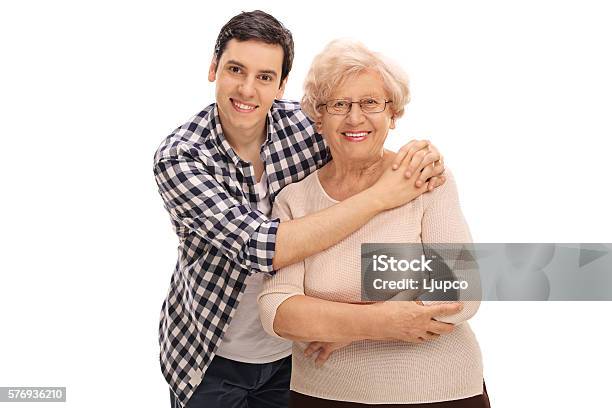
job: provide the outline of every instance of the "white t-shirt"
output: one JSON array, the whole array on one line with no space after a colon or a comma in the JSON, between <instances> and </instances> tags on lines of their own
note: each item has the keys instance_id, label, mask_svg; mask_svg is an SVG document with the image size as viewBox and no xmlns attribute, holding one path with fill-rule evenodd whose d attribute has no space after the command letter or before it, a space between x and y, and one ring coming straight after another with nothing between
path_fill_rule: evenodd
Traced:
<instances>
[{"instance_id":1,"label":"white t-shirt","mask_svg":"<svg viewBox=\"0 0 612 408\"><path fill-rule=\"evenodd\" d=\"M291 355L292 347L292 341L271 337L264 330L261 323L258 310L257 299L262 287L264 277L262 273L255 273L246 278L246 288L244 293L220 345L216 354L222 357L236 361L251 363L269 363ZM258 197L257 209L269 217L271 213L271 207L268 197L267 174L264 172L259 183L254 186Z\"/></svg>"}]
</instances>

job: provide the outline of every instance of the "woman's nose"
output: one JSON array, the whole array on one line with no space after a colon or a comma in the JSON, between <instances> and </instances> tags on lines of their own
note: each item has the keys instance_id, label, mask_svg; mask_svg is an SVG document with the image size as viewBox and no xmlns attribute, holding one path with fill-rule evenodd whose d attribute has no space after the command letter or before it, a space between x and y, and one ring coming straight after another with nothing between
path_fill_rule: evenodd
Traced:
<instances>
[{"instance_id":1,"label":"woman's nose","mask_svg":"<svg viewBox=\"0 0 612 408\"><path fill-rule=\"evenodd\" d=\"M347 115L346 121L350 124L357 124L361 123L365 120L365 116L359 104L358 103L354 103L351 108L348 114Z\"/></svg>"}]
</instances>

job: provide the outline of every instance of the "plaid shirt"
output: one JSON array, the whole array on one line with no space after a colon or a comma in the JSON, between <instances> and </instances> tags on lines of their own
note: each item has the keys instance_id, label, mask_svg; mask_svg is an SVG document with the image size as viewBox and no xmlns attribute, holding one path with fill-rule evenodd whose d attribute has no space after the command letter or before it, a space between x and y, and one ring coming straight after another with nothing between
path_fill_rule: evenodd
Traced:
<instances>
[{"instance_id":1,"label":"plaid shirt","mask_svg":"<svg viewBox=\"0 0 612 408\"><path fill-rule=\"evenodd\" d=\"M178 259L167 296L162 307L159 326L160 360L163 375L180 401L185 405L201 380L212 359L245 289L244 279L253 272L274 273L272 263L279 219L271 219L256 209L258 198L255 188L256 181L252 166L237 155L224 137L216 105L212 104L176 130L162 142L155 155L154 172L157 184L175 231L179 238ZM297 102L275 101L268 115L266 140L261 150L268 181L270 204L285 185L300 180L329 161L331 155L321 135L316 133L312 123L301 110Z\"/></svg>"}]
</instances>

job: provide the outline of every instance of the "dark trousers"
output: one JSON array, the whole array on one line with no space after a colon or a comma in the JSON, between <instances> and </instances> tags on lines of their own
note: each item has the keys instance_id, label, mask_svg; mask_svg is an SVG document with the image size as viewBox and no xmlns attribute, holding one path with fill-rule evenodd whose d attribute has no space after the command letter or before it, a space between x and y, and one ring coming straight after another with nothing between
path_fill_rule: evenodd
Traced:
<instances>
[{"instance_id":1,"label":"dark trousers","mask_svg":"<svg viewBox=\"0 0 612 408\"><path fill-rule=\"evenodd\" d=\"M289 408L399 408L403 407L410 408L490 408L486 387L483 382L483 394L468 398L457 400L418 404L379 404L373 405L342 401L334 401L310 396L291 391L290 397Z\"/></svg>"},{"instance_id":2,"label":"dark trousers","mask_svg":"<svg viewBox=\"0 0 612 408\"><path fill-rule=\"evenodd\" d=\"M185 407L188 408L286 408L288 404L291 372L291 356L274 362L263 364L253 364L239 362L215 356L205 373L204 377ZM180 407L172 391L170 391L171 403L171 408Z\"/></svg>"}]
</instances>

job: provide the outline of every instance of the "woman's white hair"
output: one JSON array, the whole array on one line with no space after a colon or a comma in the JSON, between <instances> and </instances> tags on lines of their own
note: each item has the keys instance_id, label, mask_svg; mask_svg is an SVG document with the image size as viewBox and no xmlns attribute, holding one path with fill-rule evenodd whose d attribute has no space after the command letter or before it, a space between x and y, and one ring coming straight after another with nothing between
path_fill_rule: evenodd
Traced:
<instances>
[{"instance_id":1,"label":"woman's white hair","mask_svg":"<svg viewBox=\"0 0 612 408\"><path fill-rule=\"evenodd\" d=\"M398 118L403 115L405 106L410 100L409 80L407 74L395 63L386 57L367 48L360 42L350 39L338 39L329 43L320 54L315 57L308 72L304 85L304 95L301 101L302 110L315 122L322 116L317 106L327 102L332 92L346 80L364 71L375 71L381 76L385 89L391 101L389 105L394 117Z\"/></svg>"}]
</instances>

